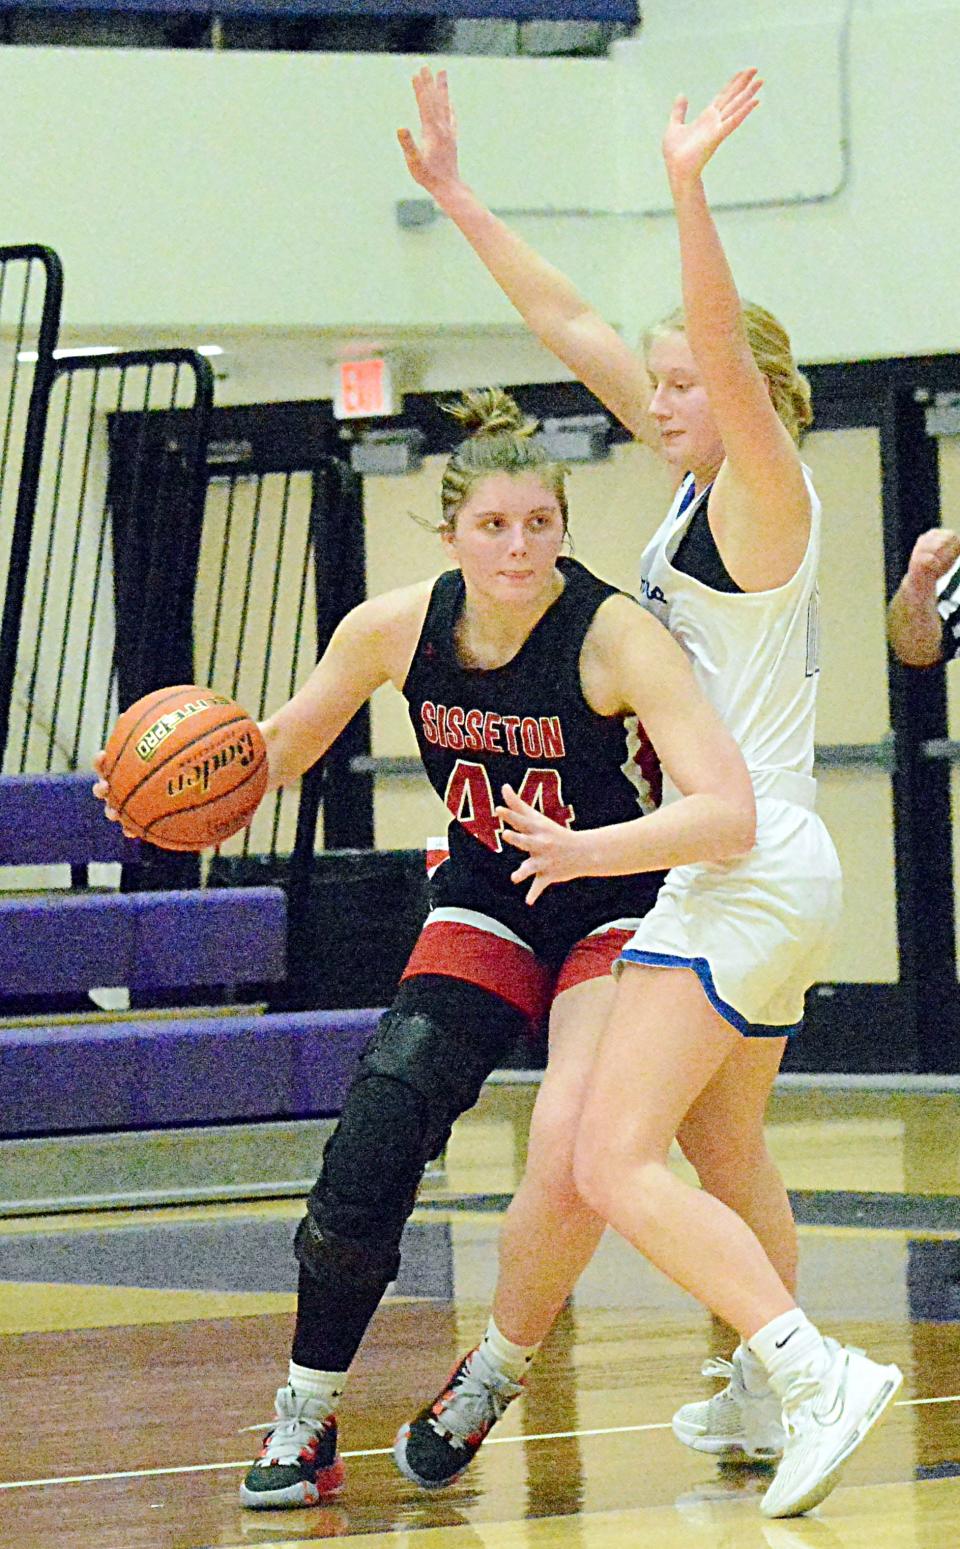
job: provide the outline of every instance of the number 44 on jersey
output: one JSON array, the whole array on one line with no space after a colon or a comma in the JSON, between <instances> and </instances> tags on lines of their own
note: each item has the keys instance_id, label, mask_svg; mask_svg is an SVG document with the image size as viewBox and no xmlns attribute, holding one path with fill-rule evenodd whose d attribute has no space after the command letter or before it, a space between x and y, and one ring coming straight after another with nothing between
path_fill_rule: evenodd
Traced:
<instances>
[{"instance_id":1,"label":"number 44 on jersey","mask_svg":"<svg viewBox=\"0 0 960 1549\"><path fill-rule=\"evenodd\" d=\"M457 761L446 787L445 803L449 811L473 837L495 852L503 850L502 834L503 825L496 812L497 804L487 770L479 763L462 759ZM558 824L571 828L575 816L573 808L564 804L559 773L555 768L527 768L518 792L519 798Z\"/></svg>"}]
</instances>

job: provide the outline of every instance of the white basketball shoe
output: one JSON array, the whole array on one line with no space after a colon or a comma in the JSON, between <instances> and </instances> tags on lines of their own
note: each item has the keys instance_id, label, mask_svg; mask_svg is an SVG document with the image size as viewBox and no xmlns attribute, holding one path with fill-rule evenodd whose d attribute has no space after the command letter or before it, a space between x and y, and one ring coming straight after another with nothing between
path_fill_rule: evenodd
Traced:
<instances>
[{"instance_id":1,"label":"white basketball shoe","mask_svg":"<svg viewBox=\"0 0 960 1549\"><path fill-rule=\"evenodd\" d=\"M826 1367L814 1368L795 1376L783 1392L783 1415L786 1439L782 1461L761 1503L762 1514L772 1518L802 1515L822 1501L836 1485L843 1465L882 1416L902 1383L902 1374L897 1366L874 1363L861 1351L828 1342L829 1360Z\"/></svg>"},{"instance_id":2,"label":"white basketball shoe","mask_svg":"<svg viewBox=\"0 0 960 1549\"><path fill-rule=\"evenodd\" d=\"M708 1400L685 1404L673 1415L672 1428L677 1439L690 1448L732 1462L766 1461L776 1462L784 1451L785 1435L781 1420L781 1400L771 1389L759 1395L751 1394L745 1384L739 1355L736 1351L731 1361L720 1358L707 1360L702 1369L703 1376L729 1376L728 1384Z\"/></svg>"}]
</instances>

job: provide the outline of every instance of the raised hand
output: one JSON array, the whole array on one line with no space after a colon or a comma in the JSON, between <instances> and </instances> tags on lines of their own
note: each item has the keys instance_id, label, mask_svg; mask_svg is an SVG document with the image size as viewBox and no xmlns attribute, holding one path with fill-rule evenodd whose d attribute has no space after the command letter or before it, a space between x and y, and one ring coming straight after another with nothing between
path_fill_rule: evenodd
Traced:
<instances>
[{"instance_id":1,"label":"raised hand","mask_svg":"<svg viewBox=\"0 0 960 1549\"><path fill-rule=\"evenodd\" d=\"M662 150L671 185L674 189L697 179L717 148L759 104L758 94L763 83L754 68L737 73L717 96L690 124L686 122L688 99L682 95L675 100L662 143Z\"/></svg>"},{"instance_id":2,"label":"raised hand","mask_svg":"<svg viewBox=\"0 0 960 1549\"><path fill-rule=\"evenodd\" d=\"M418 184L439 201L444 191L459 182L456 120L450 103L446 72L441 69L435 79L429 68L423 67L412 80L420 117L420 143L419 147L408 129L398 129L397 137L412 177Z\"/></svg>"},{"instance_id":3,"label":"raised hand","mask_svg":"<svg viewBox=\"0 0 960 1549\"><path fill-rule=\"evenodd\" d=\"M950 569L960 556L960 535L948 529L936 528L923 533L917 540L910 557L907 574L907 581L915 596L922 601L935 598L937 583Z\"/></svg>"},{"instance_id":4,"label":"raised hand","mask_svg":"<svg viewBox=\"0 0 960 1549\"><path fill-rule=\"evenodd\" d=\"M521 799L508 784L502 787L504 804L495 810L502 824L502 837L505 842L526 852L526 857L511 875L511 880L517 884L533 879L524 900L532 906L549 885L571 880L586 873L588 830L577 831L557 823Z\"/></svg>"}]
</instances>

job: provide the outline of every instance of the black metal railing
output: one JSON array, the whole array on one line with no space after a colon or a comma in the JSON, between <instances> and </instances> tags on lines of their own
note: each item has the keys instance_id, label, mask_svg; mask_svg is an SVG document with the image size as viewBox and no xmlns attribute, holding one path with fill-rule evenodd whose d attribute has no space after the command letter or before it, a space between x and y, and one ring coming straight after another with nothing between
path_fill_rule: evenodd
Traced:
<instances>
[{"instance_id":1,"label":"black metal railing","mask_svg":"<svg viewBox=\"0 0 960 1549\"><path fill-rule=\"evenodd\" d=\"M207 360L184 349L58 356L54 361L32 513L10 567L5 618L18 625L4 680L10 713L2 768L9 773L61 771L84 767L103 741L118 710L148 690L180 677L190 664L195 550L202 517L204 431L212 400L212 375ZM147 423L161 430L163 458L148 455ZM176 413L176 433L163 422ZM119 435L115 421L121 414L125 433Z\"/></svg>"},{"instance_id":2,"label":"black metal railing","mask_svg":"<svg viewBox=\"0 0 960 1549\"><path fill-rule=\"evenodd\" d=\"M4 601L0 617L0 768L7 741L27 574L50 394L54 376L54 352L59 331L63 289L62 265L56 253L40 244L0 247L0 414L3 420L0 447L0 594Z\"/></svg>"}]
</instances>

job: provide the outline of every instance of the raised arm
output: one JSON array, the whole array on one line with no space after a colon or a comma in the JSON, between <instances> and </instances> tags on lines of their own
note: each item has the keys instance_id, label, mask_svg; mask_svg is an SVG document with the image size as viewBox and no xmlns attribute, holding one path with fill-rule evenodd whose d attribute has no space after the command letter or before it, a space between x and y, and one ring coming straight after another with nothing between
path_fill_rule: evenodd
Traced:
<instances>
[{"instance_id":1,"label":"raised arm","mask_svg":"<svg viewBox=\"0 0 960 1549\"><path fill-rule=\"evenodd\" d=\"M421 120L419 145L407 128L397 134L411 175L455 224L532 331L636 437L657 445L657 431L647 412L649 387L640 359L561 274L492 213L459 176L457 132L445 71L433 74L425 66L412 81Z\"/></svg>"},{"instance_id":2,"label":"raised arm","mask_svg":"<svg viewBox=\"0 0 960 1549\"><path fill-rule=\"evenodd\" d=\"M527 854L513 876L518 883L533 879L526 900L533 903L546 886L578 876L624 875L702 861L721 861L749 851L755 842L756 810L751 780L740 750L697 684L686 655L661 624L627 598L615 597L603 604L591 628L583 653L583 685L590 704L602 714L636 713L659 756L662 766L683 798L635 820L590 830L568 829L550 820L509 792L499 814L507 825L503 838Z\"/></svg>"},{"instance_id":3,"label":"raised arm","mask_svg":"<svg viewBox=\"0 0 960 1549\"><path fill-rule=\"evenodd\" d=\"M757 106L760 81L753 69L740 72L692 123L686 123L687 98L677 98L663 140L663 152L677 219L681 259L683 301L687 335L727 457L718 479L712 508L717 518L722 552L732 559L749 587L780 585L792 575L803 558L809 536L810 501L796 445L775 411L766 380L754 360L742 319L741 301L705 195L701 173L714 152Z\"/></svg>"},{"instance_id":4,"label":"raised arm","mask_svg":"<svg viewBox=\"0 0 960 1549\"><path fill-rule=\"evenodd\" d=\"M892 648L899 659L908 666L925 667L935 665L943 659L943 623L938 607L938 583L960 559L960 536L948 529L932 529L918 538L910 558L908 569L890 603L887 618L888 637Z\"/></svg>"}]
</instances>

